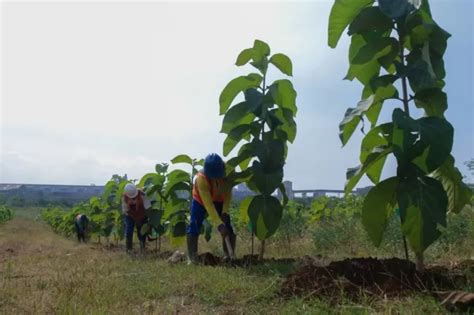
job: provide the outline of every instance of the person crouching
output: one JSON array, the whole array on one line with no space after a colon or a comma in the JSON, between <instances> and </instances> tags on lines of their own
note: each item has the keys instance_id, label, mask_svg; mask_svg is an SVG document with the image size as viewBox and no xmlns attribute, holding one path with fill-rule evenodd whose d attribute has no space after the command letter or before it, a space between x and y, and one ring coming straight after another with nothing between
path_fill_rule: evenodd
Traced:
<instances>
[{"instance_id":1,"label":"person crouching","mask_svg":"<svg viewBox=\"0 0 474 315\"><path fill-rule=\"evenodd\" d=\"M129 183L125 186L122 201L122 211L125 216L125 227L126 249L127 252L131 252L133 245L133 233L135 226L137 231L137 235L140 245L140 249L143 253L145 249L146 236L141 234L141 229L143 225L147 220L145 210L151 207L151 203L146 197L144 192L140 190L132 183Z\"/></svg>"}]
</instances>

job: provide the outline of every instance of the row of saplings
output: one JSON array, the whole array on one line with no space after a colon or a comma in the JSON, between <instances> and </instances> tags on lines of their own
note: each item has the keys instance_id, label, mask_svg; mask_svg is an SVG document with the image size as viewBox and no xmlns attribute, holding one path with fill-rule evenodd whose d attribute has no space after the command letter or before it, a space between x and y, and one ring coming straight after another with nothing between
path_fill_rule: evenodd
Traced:
<instances>
[{"instance_id":1,"label":"row of saplings","mask_svg":"<svg viewBox=\"0 0 474 315\"><path fill-rule=\"evenodd\" d=\"M360 165L347 170L346 193L350 193L365 174L374 185L365 198L362 210L362 224L377 247L381 243L387 224L395 209L399 209L403 236L415 253L417 267L406 260L350 260L323 267L311 266L289 277L285 285L286 292L331 294L338 290L348 292L355 287L364 292L381 295L391 292L401 292L399 288L453 288L456 281L448 277L449 272L424 271L423 252L441 235L440 226L446 227L448 212L470 211L472 191L466 186L451 154L454 129L444 116L448 106L447 95L443 90L445 83L444 55L450 35L434 21L428 0L336 0L329 17L328 42L334 49L346 27L351 38L349 53L350 66L346 79L357 79L364 87L361 100L356 107L347 110L339 127L341 140L344 146L361 124L365 134L361 144ZM282 53L271 54L270 48L264 41L256 40L251 48L244 49L237 57L236 66L250 65L257 71L233 79L224 88L219 98L219 112L223 117L221 132L227 135L223 145L223 156L236 153L225 162L216 154L207 157L202 172L195 172L195 159L187 162L192 165L191 180L184 179L189 175L171 172L167 179L172 184L163 189L163 180L155 174L145 180L146 194L127 183L123 194L112 198L121 201L125 215L127 247L131 247L131 233L137 225L142 243L144 231L166 217L172 237L186 235L189 261L196 262L197 240L202 224L217 226L231 257L235 244L235 238L227 212L232 186L244 182L255 194L241 202L241 213L248 222L254 235L263 242L278 230L284 208L288 200L282 183L289 144L296 139L297 94L287 77L268 83L267 73L271 65L287 76L293 75L292 61ZM165 203L164 215L146 215L147 195L154 195L159 204ZM390 154L396 158L397 170L395 176L380 180L385 162ZM385 104L390 104L391 121L377 124ZM410 103L423 112L422 118L411 118ZM192 192L192 199L181 196L183 191ZM283 197L280 201L273 195L278 189ZM238 95L244 96L240 102L234 102ZM345 278L344 285L335 279ZM143 223L145 214L150 222ZM402 107L393 106L397 101ZM320 288L335 288L328 291ZM106 191L114 189L106 186Z\"/></svg>"}]
</instances>

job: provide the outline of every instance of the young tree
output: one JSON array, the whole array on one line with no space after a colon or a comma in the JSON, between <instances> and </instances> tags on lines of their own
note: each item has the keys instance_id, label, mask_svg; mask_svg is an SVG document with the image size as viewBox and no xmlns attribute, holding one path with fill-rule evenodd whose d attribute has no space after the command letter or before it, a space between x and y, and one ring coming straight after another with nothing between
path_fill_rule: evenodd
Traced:
<instances>
[{"instance_id":1,"label":"young tree","mask_svg":"<svg viewBox=\"0 0 474 315\"><path fill-rule=\"evenodd\" d=\"M446 94L443 90L445 74L443 58L450 35L435 22L427 0L378 0L376 6L374 0L336 0L329 18L328 45L334 49L347 26L351 42L349 53L350 68L345 79L357 79L364 87L361 100L356 107L348 109L340 126L340 138L344 146L358 126L367 119L372 126L361 143L360 166L347 170L346 192L351 191L364 174L376 185L368 194L363 204L362 221L371 239L376 245L380 244L389 218L396 207L400 209L402 229L416 255L418 268L423 270L423 251L441 235L437 225L446 226L446 215L447 211L458 212L469 203L471 192L462 181L462 177L455 165L451 153L454 129L444 116L448 103ZM376 125L384 103L389 100L400 101L401 107L392 110L392 121ZM397 171L395 176L379 181L386 158L391 154L395 156L397 163ZM410 114L413 102L416 108L423 110L424 114L422 118L413 118Z\"/></svg>"},{"instance_id":2,"label":"young tree","mask_svg":"<svg viewBox=\"0 0 474 315\"><path fill-rule=\"evenodd\" d=\"M223 147L224 156L228 156L240 142L245 142L239 149L237 155L228 161L228 176L232 185L244 181L248 187L258 194L249 200L247 212L254 233L263 242L260 257L263 257L264 245L264 240L274 234L279 226L282 215L283 207L280 201L272 195L277 189L284 190L282 182L284 173L283 169L287 153L287 142L292 143L296 136L296 125L294 118L297 112L296 99L296 93L291 82L287 79L277 80L270 84L266 81L269 65L273 65L285 75L292 76L292 62L286 55L279 53L270 56L270 47L263 41L255 40L253 47L245 49L237 56L236 66L243 66L249 63L260 72L244 76L240 76L230 81L223 90L219 98L220 108L220 115L224 115L221 132L227 135ZM244 101L231 106L234 100L240 93L244 93ZM240 167L240 173L235 169Z\"/></svg>"}]
</instances>

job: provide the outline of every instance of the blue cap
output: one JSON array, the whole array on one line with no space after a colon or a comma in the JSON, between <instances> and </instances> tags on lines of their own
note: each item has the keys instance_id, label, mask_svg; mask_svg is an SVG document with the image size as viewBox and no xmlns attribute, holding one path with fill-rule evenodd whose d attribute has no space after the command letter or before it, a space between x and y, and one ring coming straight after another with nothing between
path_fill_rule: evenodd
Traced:
<instances>
[{"instance_id":1,"label":"blue cap","mask_svg":"<svg viewBox=\"0 0 474 315\"><path fill-rule=\"evenodd\" d=\"M224 162L221 157L217 154L215 153L211 153L205 158L204 165L204 173L209 179L223 178L225 174L225 166Z\"/></svg>"}]
</instances>

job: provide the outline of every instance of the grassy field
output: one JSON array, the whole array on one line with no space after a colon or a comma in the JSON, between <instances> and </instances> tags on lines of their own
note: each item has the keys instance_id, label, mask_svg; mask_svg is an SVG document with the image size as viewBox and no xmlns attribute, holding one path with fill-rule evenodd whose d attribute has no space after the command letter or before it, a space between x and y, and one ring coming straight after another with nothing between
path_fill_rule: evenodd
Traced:
<instances>
[{"instance_id":1,"label":"grassy field","mask_svg":"<svg viewBox=\"0 0 474 315\"><path fill-rule=\"evenodd\" d=\"M324 314L328 313L349 314L379 313L384 314L436 314L443 313L444 309L431 297L420 295L398 300L366 299L359 303L348 301L331 306L325 300L296 298L284 299L277 295L282 277L295 266L273 264L244 268L189 266L183 264L171 265L164 260L153 257L130 257L122 251L103 250L96 244L78 245L75 241L53 233L47 225L34 219L36 215L33 211L19 210L16 214L16 218L0 226L0 313L9 314L29 313L92 314L117 313L182 314L210 313L227 314ZM285 251L271 246L268 250L268 256L281 256ZM201 251L208 250L217 250L218 244L212 243L201 247ZM305 244L293 244L294 249L305 248ZM239 247L240 255L247 249ZM293 254L301 254L301 250L294 250Z\"/></svg>"}]
</instances>

